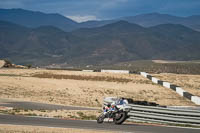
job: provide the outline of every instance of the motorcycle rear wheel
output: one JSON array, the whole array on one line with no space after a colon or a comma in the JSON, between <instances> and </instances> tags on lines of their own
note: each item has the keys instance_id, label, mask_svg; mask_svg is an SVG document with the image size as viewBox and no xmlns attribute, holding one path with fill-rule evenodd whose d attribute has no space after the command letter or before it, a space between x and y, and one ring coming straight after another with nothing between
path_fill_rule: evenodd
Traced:
<instances>
[{"instance_id":1,"label":"motorcycle rear wheel","mask_svg":"<svg viewBox=\"0 0 200 133\"><path fill-rule=\"evenodd\" d=\"M122 124L127 118L127 113L125 112L119 112L121 113L116 113L114 119L114 123L118 125Z\"/></svg>"}]
</instances>

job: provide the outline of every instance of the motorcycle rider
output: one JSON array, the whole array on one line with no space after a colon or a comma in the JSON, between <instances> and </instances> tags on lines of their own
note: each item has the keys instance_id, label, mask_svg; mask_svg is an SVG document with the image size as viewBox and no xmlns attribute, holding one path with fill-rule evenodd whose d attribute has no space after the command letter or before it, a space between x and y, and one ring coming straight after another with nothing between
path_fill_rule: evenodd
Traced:
<instances>
[{"instance_id":1,"label":"motorcycle rider","mask_svg":"<svg viewBox=\"0 0 200 133\"><path fill-rule=\"evenodd\" d=\"M128 101L124 98L123 97L121 98L120 99L118 102L119 105L124 105L124 106L128 104Z\"/></svg>"},{"instance_id":2,"label":"motorcycle rider","mask_svg":"<svg viewBox=\"0 0 200 133\"><path fill-rule=\"evenodd\" d=\"M112 107L113 105L113 110L111 111L116 111L114 110L122 108L128 104L128 102L125 98L121 97L118 101L112 103L111 106Z\"/></svg>"},{"instance_id":3,"label":"motorcycle rider","mask_svg":"<svg viewBox=\"0 0 200 133\"><path fill-rule=\"evenodd\" d=\"M128 103L128 102L125 98L121 97L117 102L116 100L116 104L117 108L121 108L125 107Z\"/></svg>"},{"instance_id":4,"label":"motorcycle rider","mask_svg":"<svg viewBox=\"0 0 200 133\"><path fill-rule=\"evenodd\" d=\"M116 111L116 110L125 106L129 103L128 102L125 98L121 97L118 101L114 102L111 104L109 104L103 108L104 115L107 115L108 112Z\"/></svg>"}]
</instances>

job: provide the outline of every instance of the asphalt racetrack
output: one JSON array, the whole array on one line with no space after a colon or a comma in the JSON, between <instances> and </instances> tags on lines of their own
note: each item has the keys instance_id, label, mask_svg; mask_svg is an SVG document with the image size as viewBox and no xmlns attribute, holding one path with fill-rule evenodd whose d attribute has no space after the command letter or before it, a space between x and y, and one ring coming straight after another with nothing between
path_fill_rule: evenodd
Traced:
<instances>
[{"instance_id":1,"label":"asphalt racetrack","mask_svg":"<svg viewBox=\"0 0 200 133\"><path fill-rule=\"evenodd\" d=\"M41 103L33 102L22 101L18 101L7 99L0 99L0 106L11 107L21 109L36 110L42 110L40 109L45 110L98 110L94 108L81 107L71 106L56 105L50 104Z\"/></svg>"},{"instance_id":2,"label":"asphalt racetrack","mask_svg":"<svg viewBox=\"0 0 200 133\"><path fill-rule=\"evenodd\" d=\"M140 133L200 133L200 129L185 128L169 127L162 126L135 124L125 123L122 125L116 125L112 123L109 123L97 124L96 121L89 121L73 120L61 119L51 118L31 117L27 117L18 115L14 115L0 114L0 124L24 125L35 126L55 127L68 128L90 129L100 130L119 131L125 133L125 132ZM0 99L0 106L12 107L14 108L31 109L35 110L39 109L52 110L58 109L71 110L97 110L93 108L82 107L64 106L60 105L56 105L40 103L32 102L21 101L17 101L6 99Z\"/></svg>"},{"instance_id":3,"label":"asphalt racetrack","mask_svg":"<svg viewBox=\"0 0 200 133\"><path fill-rule=\"evenodd\" d=\"M200 130L198 129L181 128L173 127L156 126L148 125L128 124L116 125L112 123L109 123L97 124L96 121L91 121L71 120L60 119L50 118L30 117L29 117L14 115L10 115L0 114L0 124L4 124L21 125L38 126L53 127L70 128L87 129L104 130L115 131L119 131L125 133L125 132L140 133L200 133Z\"/></svg>"}]
</instances>

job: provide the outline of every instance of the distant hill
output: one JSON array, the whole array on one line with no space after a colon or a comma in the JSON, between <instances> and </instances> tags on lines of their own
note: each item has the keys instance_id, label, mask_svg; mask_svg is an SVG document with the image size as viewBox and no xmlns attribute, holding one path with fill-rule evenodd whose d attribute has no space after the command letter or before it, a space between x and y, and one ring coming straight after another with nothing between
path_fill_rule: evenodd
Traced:
<instances>
[{"instance_id":1,"label":"distant hill","mask_svg":"<svg viewBox=\"0 0 200 133\"><path fill-rule=\"evenodd\" d=\"M144 28L138 25L129 23L125 21L120 21L115 23L103 26L103 27L88 29L82 29L72 32L75 35L81 36L87 38L88 44L92 45L91 48L99 48L97 49L93 49L93 57L96 56L101 59L103 58L108 60L108 62L111 60L116 61L114 60L121 61L135 60L146 59L157 59L180 60L185 60L196 59L200 58L199 54L200 44L200 40L198 37L200 33L181 25L167 24L159 25L154 27L148 28Z\"/></svg>"},{"instance_id":2,"label":"distant hill","mask_svg":"<svg viewBox=\"0 0 200 133\"><path fill-rule=\"evenodd\" d=\"M82 28L92 28L99 27L109 24L114 23L120 20L100 20L96 21L94 20L92 21L88 21L80 23L79 22L79 27Z\"/></svg>"},{"instance_id":3,"label":"distant hill","mask_svg":"<svg viewBox=\"0 0 200 133\"><path fill-rule=\"evenodd\" d=\"M0 20L7 21L14 23L31 28L35 28L41 26L48 26L48 25L57 27L58 28L62 29L66 31L70 31L77 28L78 24L74 21L59 14L48 14L36 11L32 11L20 9L0 9Z\"/></svg>"},{"instance_id":4,"label":"distant hill","mask_svg":"<svg viewBox=\"0 0 200 133\"><path fill-rule=\"evenodd\" d=\"M181 17L165 14L155 13L151 13L149 14L144 14L135 16L120 18L123 20L127 21L131 23L135 23L145 27L149 27L158 25L163 24L180 24L191 28L195 30L200 31L200 16L196 15L197 16Z\"/></svg>"},{"instance_id":5,"label":"distant hill","mask_svg":"<svg viewBox=\"0 0 200 133\"><path fill-rule=\"evenodd\" d=\"M200 33L182 25L176 24L164 24L148 28L145 28L136 24L132 24L125 21L120 21L100 27L94 28L84 28L76 30L72 32L65 32L53 26L43 26L36 28L28 28L8 22L0 21L0 58L8 59L15 63L20 64L48 65L53 63L58 64L74 65L101 64L109 64L122 62L126 61L141 60L164 59L171 60L193 60L200 59Z\"/></svg>"},{"instance_id":6,"label":"distant hill","mask_svg":"<svg viewBox=\"0 0 200 133\"><path fill-rule=\"evenodd\" d=\"M48 64L48 61L54 61L55 57L57 59L60 59L56 57L64 56L62 55L66 52L65 56L66 55L70 53L69 49L71 44L71 38L73 41L73 37L67 33L55 27L49 26L45 26L33 29L22 27L22 26L7 22L4 22L0 21L0 28L1 26L0 35L0 58L6 58L13 59L15 64L16 63L29 63L42 64L43 61ZM55 61L59 63L59 60ZM12 28L7 28L7 27L11 27Z\"/></svg>"},{"instance_id":7,"label":"distant hill","mask_svg":"<svg viewBox=\"0 0 200 133\"><path fill-rule=\"evenodd\" d=\"M185 19L186 19L186 18L174 16L166 14L154 13L151 13L147 14L143 14L134 16L124 17L119 19L121 19L127 21L131 23L135 23L145 27L149 27L158 25L163 24L178 24Z\"/></svg>"},{"instance_id":8,"label":"distant hill","mask_svg":"<svg viewBox=\"0 0 200 133\"><path fill-rule=\"evenodd\" d=\"M112 20L94 21L90 21L81 23L81 27L86 27L91 28L95 27L104 26L104 25L119 21L120 20L124 20L130 23L134 23L140 25L144 27L150 27L162 24L180 24L188 27L193 29L194 30L200 31L200 15L191 16L187 17L180 17L166 14L154 13L151 13L147 14L143 14L134 16L124 17Z\"/></svg>"},{"instance_id":9,"label":"distant hill","mask_svg":"<svg viewBox=\"0 0 200 133\"><path fill-rule=\"evenodd\" d=\"M154 13L150 13L148 14L144 14L133 16L131 16L119 18L112 20L95 21L89 21L81 23L82 27L86 27L90 28L97 27L112 23L122 20L126 21L130 23L134 23L145 27L149 27L158 25L163 24L170 24L168 23L174 24L178 24L186 18L173 16L172 15L164 14Z\"/></svg>"}]
</instances>

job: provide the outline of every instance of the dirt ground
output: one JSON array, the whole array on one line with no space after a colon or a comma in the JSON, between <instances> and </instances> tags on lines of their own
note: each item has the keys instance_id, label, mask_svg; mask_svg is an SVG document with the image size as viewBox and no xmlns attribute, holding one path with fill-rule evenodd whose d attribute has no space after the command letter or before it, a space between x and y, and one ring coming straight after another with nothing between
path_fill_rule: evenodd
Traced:
<instances>
[{"instance_id":1,"label":"dirt ground","mask_svg":"<svg viewBox=\"0 0 200 133\"><path fill-rule=\"evenodd\" d=\"M0 128L0 133L115 133L111 131L102 131L82 129L65 128L53 128L49 127L33 126L29 126L13 125L2 125L1 123Z\"/></svg>"},{"instance_id":2,"label":"dirt ground","mask_svg":"<svg viewBox=\"0 0 200 133\"><path fill-rule=\"evenodd\" d=\"M164 81L166 81L179 86L184 89L184 90L193 94L193 95L200 96L200 75L194 75L178 74L164 73L162 74L156 74L152 75Z\"/></svg>"},{"instance_id":3,"label":"dirt ground","mask_svg":"<svg viewBox=\"0 0 200 133\"><path fill-rule=\"evenodd\" d=\"M175 92L171 90L158 85L154 84L149 80L139 75L129 74L115 74L107 73L85 72L77 71L55 70L33 69L0 69L0 98L5 98L16 99L20 100L41 102L46 103L68 105L82 106L99 107L102 105L102 101L104 97L110 96L115 97L126 97L131 98L135 100L143 100L151 102L155 102L162 105L181 105L183 106L194 105L193 103L186 99L180 96ZM46 74L46 73L54 75L68 75L67 79L57 79L52 76L48 78L43 78L33 77L34 75L39 74ZM100 82L97 77L102 77ZM81 75L80 79L76 78ZM83 79L84 75L87 78ZM123 80L128 79L130 80Z\"/></svg>"}]
</instances>

